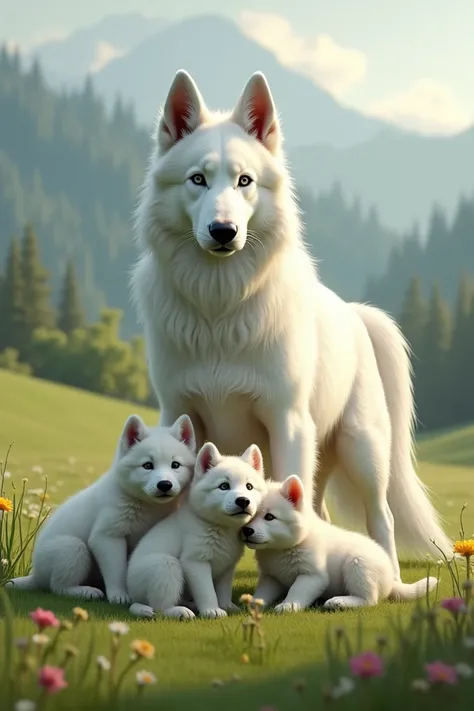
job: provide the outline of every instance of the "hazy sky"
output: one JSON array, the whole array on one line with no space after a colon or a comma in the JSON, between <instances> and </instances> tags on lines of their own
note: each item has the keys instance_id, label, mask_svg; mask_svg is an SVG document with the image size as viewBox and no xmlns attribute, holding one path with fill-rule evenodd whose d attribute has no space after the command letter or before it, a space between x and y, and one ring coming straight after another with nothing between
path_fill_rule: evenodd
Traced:
<instances>
[{"instance_id":1,"label":"hazy sky","mask_svg":"<svg viewBox=\"0 0 474 711\"><path fill-rule=\"evenodd\" d=\"M168 3L149 0L0 0L0 40L16 41L24 47L97 21L105 15L123 12L142 12L148 15L176 19L198 13L220 13L233 18L250 34L275 52L281 61L304 72L330 91L340 100L370 113L387 116L399 124L429 132L453 132L474 122L474 34L474 0L328 0L177 0ZM199 52L199 37L195 48Z\"/></svg>"}]
</instances>

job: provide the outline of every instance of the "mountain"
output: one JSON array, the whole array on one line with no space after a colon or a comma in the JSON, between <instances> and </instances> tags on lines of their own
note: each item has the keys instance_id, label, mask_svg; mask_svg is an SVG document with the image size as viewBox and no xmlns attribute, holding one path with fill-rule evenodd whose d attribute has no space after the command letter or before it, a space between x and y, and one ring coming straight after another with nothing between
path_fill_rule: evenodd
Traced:
<instances>
[{"instance_id":1,"label":"mountain","mask_svg":"<svg viewBox=\"0 0 474 711\"><path fill-rule=\"evenodd\" d=\"M254 41L246 37L232 21L220 17L203 15L194 17L166 26L159 32L135 47L124 56L113 60L94 76L94 85L110 106L118 93L127 101L133 103L138 120L151 127L158 108L163 103L176 70L183 68L191 72L210 108L232 108L250 75L258 70L264 72L270 84L278 109L282 116L286 142L289 147L308 144L327 144L339 147L352 145L370 139L383 128L390 132L397 133L381 121L361 115L356 111L342 106L309 79L283 66L273 54Z\"/></svg>"},{"instance_id":2,"label":"mountain","mask_svg":"<svg viewBox=\"0 0 474 711\"><path fill-rule=\"evenodd\" d=\"M132 48L160 30L165 24L165 20L158 18L149 18L137 13L108 16L90 26L76 30L64 38L46 42L34 48L30 56L39 60L51 85L58 86L62 85L69 86L82 84L87 73L96 71L101 68L101 64L116 56L124 55Z\"/></svg>"},{"instance_id":3,"label":"mountain","mask_svg":"<svg viewBox=\"0 0 474 711\"><path fill-rule=\"evenodd\" d=\"M474 127L462 133L449 137L428 137L390 132L381 132L370 140L360 144L340 149L310 145L292 150L290 154L290 162L296 179L300 184L308 186L315 194L324 189L339 181L350 198L358 197L364 207L377 206L382 222L399 231L405 231L416 221L424 232L434 203L439 203L447 212L448 216L452 217L461 193L470 193L474 187Z\"/></svg>"}]
</instances>

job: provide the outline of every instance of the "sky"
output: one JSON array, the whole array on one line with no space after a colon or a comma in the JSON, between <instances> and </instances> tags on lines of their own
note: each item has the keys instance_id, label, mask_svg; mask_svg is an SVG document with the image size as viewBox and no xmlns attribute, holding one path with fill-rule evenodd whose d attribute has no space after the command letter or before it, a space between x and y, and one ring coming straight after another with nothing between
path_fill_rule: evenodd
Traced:
<instances>
[{"instance_id":1,"label":"sky","mask_svg":"<svg viewBox=\"0 0 474 711\"><path fill-rule=\"evenodd\" d=\"M474 25L474 0L327 0L198 0L177 0L167 3L162 0L89 0L0 0L0 40L15 43L26 49L51 38L63 36L76 29L96 22L106 15L124 12L141 12L146 15L175 20L199 13L214 13L224 15L236 21L246 33L274 52L282 63L298 70L329 91L341 102L373 115L384 117L404 127L426 133L456 133L474 122L474 45L472 29Z\"/></svg>"}]
</instances>

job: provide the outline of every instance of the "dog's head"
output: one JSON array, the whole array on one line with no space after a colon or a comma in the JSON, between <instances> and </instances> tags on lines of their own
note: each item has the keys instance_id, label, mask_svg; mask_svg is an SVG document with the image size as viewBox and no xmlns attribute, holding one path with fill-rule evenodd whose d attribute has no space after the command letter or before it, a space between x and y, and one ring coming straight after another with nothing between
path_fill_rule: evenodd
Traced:
<instances>
[{"instance_id":1,"label":"dog's head","mask_svg":"<svg viewBox=\"0 0 474 711\"><path fill-rule=\"evenodd\" d=\"M157 127L157 143L138 216L138 233L145 233L144 241L153 248L160 249L172 259L187 250L203 255L215 265L230 260L240 253L245 253L243 260L268 258L282 239L282 220L287 232L298 232L297 213L292 202L291 187L282 150L282 133L271 92L263 74L255 73L249 80L231 113L213 113L209 111L195 83L185 71L178 71L168 93ZM294 230L287 229L294 213Z\"/></svg>"},{"instance_id":2,"label":"dog's head","mask_svg":"<svg viewBox=\"0 0 474 711\"><path fill-rule=\"evenodd\" d=\"M242 539L248 547L257 550L266 548L285 550L296 546L306 538L311 521L307 514L304 489L301 480L296 476L290 476L281 484L273 483L269 484L268 492L262 501L257 514L247 525L242 528Z\"/></svg>"},{"instance_id":3,"label":"dog's head","mask_svg":"<svg viewBox=\"0 0 474 711\"><path fill-rule=\"evenodd\" d=\"M238 530L252 519L256 512L266 491L262 457L260 450L256 445L251 445L240 457L222 456L214 444L206 443L198 453L196 462L194 475L189 494L190 505L198 515L211 523Z\"/></svg>"},{"instance_id":4,"label":"dog's head","mask_svg":"<svg viewBox=\"0 0 474 711\"><path fill-rule=\"evenodd\" d=\"M131 415L126 422L119 440L114 467L122 488L129 494L139 499L164 504L171 502L186 489L191 480L196 457L195 453L196 445L194 430L190 418L182 414L170 428L160 427L148 428L138 415Z\"/></svg>"}]
</instances>

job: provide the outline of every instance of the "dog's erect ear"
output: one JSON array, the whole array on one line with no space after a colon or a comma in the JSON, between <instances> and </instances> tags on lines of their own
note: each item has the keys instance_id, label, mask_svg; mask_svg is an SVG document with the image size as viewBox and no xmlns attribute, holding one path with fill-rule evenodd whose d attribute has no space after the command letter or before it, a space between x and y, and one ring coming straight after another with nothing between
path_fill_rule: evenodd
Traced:
<instances>
[{"instance_id":1,"label":"dog's erect ear","mask_svg":"<svg viewBox=\"0 0 474 711\"><path fill-rule=\"evenodd\" d=\"M168 93L158 125L158 142L161 154L165 153L174 145L186 135L193 133L204 120L208 114L204 101L195 83L189 74L183 70L179 70L176 74Z\"/></svg>"},{"instance_id":2,"label":"dog's erect ear","mask_svg":"<svg viewBox=\"0 0 474 711\"><path fill-rule=\"evenodd\" d=\"M212 442L208 442L203 445L198 454L195 466L195 476L200 477L206 474L210 469L218 464L221 459L221 456L216 446Z\"/></svg>"},{"instance_id":3,"label":"dog's erect ear","mask_svg":"<svg viewBox=\"0 0 474 711\"><path fill-rule=\"evenodd\" d=\"M244 89L231 116L231 120L239 125L250 135L254 137L265 146L270 153L275 154L280 150L282 141L281 131L275 106L270 89L264 75L260 72L256 72L251 76Z\"/></svg>"},{"instance_id":4,"label":"dog's erect ear","mask_svg":"<svg viewBox=\"0 0 474 711\"><path fill-rule=\"evenodd\" d=\"M264 475L263 457L261 451L257 445L253 444L247 448L247 450L239 457L246 462L258 473L263 477Z\"/></svg>"},{"instance_id":5,"label":"dog's erect ear","mask_svg":"<svg viewBox=\"0 0 474 711\"><path fill-rule=\"evenodd\" d=\"M137 414L132 414L127 419L122 432L119 442L119 456L121 457L125 456L134 445L147 437L149 433L149 430L141 418Z\"/></svg>"},{"instance_id":6,"label":"dog's erect ear","mask_svg":"<svg viewBox=\"0 0 474 711\"><path fill-rule=\"evenodd\" d=\"M184 414L177 419L170 429L171 434L179 441L183 442L188 447L193 454L196 450L196 441L194 429L191 419L188 415Z\"/></svg>"},{"instance_id":7,"label":"dog's erect ear","mask_svg":"<svg viewBox=\"0 0 474 711\"><path fill-rule=\"evenodd\" d=\"M296 510L301 511L304 501L304 488L300 478L295 475L291 475L283 482L280 489L281 493L293 506Z\"/></svg>"}]
</instances>

